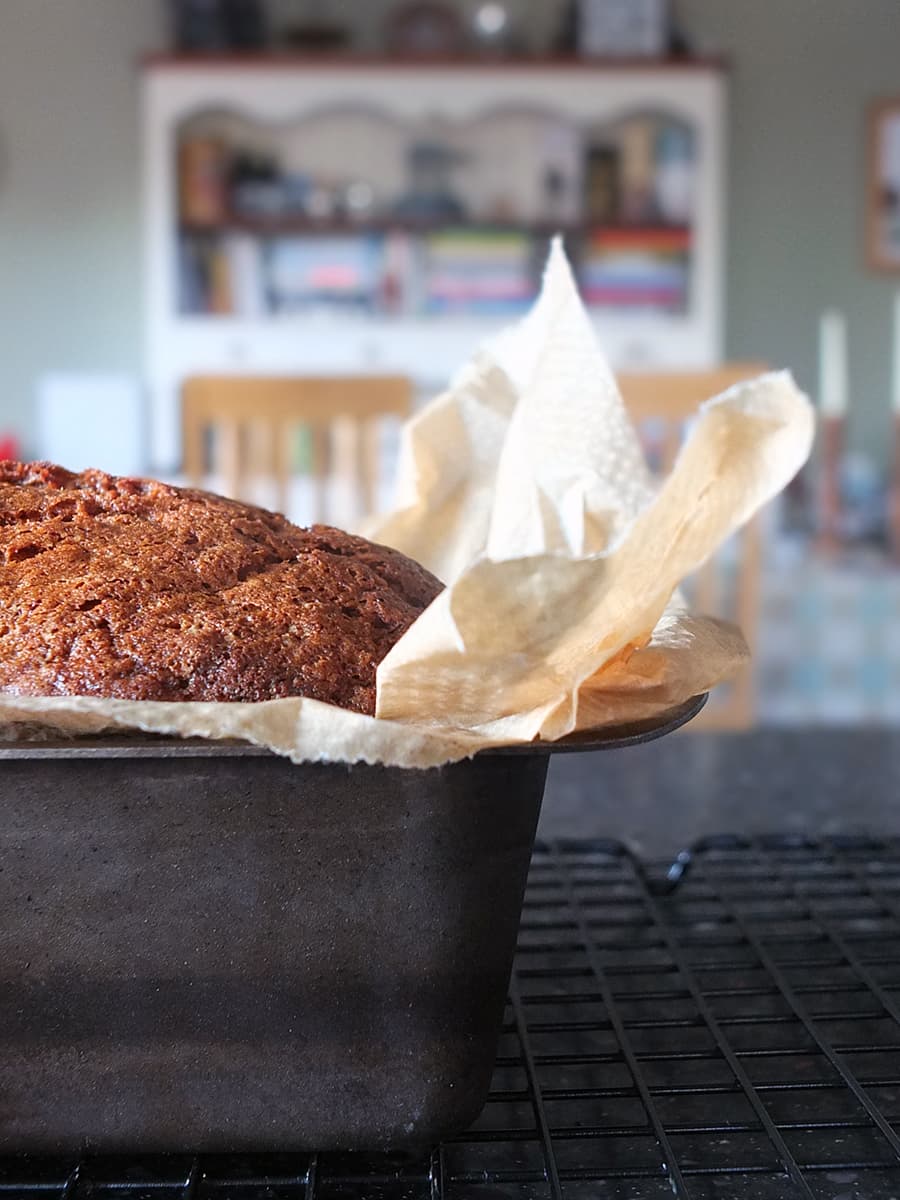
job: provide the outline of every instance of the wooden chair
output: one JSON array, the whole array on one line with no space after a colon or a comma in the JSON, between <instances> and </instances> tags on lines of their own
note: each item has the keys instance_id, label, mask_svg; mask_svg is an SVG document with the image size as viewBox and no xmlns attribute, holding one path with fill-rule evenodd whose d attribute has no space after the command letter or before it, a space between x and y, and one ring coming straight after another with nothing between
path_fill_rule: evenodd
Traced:
<instances>
[{"instance_id":1,"label":"wooden chair","mask_svg":"<svg viewBox=\"0 0 900 1200\"><path fill-rule=\"evenodd\" d=\"M656 373L633 373L618 375L618 381L626 406L639 430L645 432L648 426L654 426L659 436L653 440L653 448L657 453L656 467L664 474L671 469L683 439L685 424L694 417L700 404L735 384L763 373L767 368L763 363L733 362L711 370ZM753 649L760 617L761 527L757 517L738 534L733 594L729 606L723 594L722 555L716 556L698 572L688 585L692 607L699 611L734 620L741 628ZM731 684L715 697L692 726L704 729L746 729L755 722L755 696L752 664Z\"/></svg>"},{"instance_id":2,"label":"wooden chair","mask_svg":"<svg viewBox=\"0 0 900 1200\"><path fill-rule=\"evenodd\" d=\"M379 472L379 424L387 417L403 419L411 412L413 395L410 379L400 376L297 377L248 376L197 376L186 379L182 388L182 425L185 473L192 484L201 485L209 472L215 476L228 496L252 501L251 486L261 478L274 482L277 509L286 511L298 429L310 431L310 472L313 482L313 521L327 519L329 480L341 475L356 492L358 516L374 510Z\"/></svg>"}]
</instances>

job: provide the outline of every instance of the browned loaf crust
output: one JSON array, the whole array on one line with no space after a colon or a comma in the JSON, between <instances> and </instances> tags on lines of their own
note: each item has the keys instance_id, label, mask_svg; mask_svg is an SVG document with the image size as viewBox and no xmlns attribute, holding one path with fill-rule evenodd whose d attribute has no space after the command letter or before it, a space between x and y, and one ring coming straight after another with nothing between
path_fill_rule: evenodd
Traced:
<instances>
[{"instance_id":1,"label":"browned loaf crust","mask_svg":"<svg viewBox=\"0 0 900 1200\"><path fill-rule=\"evenodd\" d=\"M375 711L375 667L442 587L429 572L400 553L325 526L300 529L279 515L202 492L90 470L77 475L51 464L1 462L0 471L0 692L26 695L88 695L145 700L252 701L304 695L369 714Z\"/></svg>"}]
</instances>

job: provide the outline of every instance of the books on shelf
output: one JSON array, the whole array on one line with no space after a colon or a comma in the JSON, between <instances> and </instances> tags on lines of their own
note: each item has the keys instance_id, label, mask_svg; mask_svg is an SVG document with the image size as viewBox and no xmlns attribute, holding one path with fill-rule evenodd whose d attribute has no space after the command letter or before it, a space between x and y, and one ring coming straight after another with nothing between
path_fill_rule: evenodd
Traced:
<instances>
[{"instance_id":1,"label":"books on shelf","mask_svg":"<svg viewBox=\"0 0 900 1200\"><path fill-rule=\"evenodd\" d=\"M673 311L683 311L688 307L690 279L690 230L672 227L653 229L621 229L597 231L588 238L579 272L579 280L585 302L590 306Z\"/></svg>"},{"instance_id":2,"label":"books on shelf","mask_svg":"<svg viewBox=\"0 0 900 1200\"><path fill-rule=\"evenodd\" d=\"M533 230L462 227L419 232L366 230L346 233L305 233L265 237L238 231L184 235L180 242L178 282L180 311L187 314L224 314L250 318L320 309L414 315L516 316L535 299L547 238ZM583 297L589 306L634 311L684 312L690 299L691 229L681 226L621 227L597 228L575 238L572 249Z\"/></svg>"},{"instance_id":3,"label":"books on shelf","mask_svg":"<svg viewBox=\"0 0 900 1200\"><path fill-rule=\"evenodd\" d=\"M236 315L246 318L262 317L266 311L266 300L264 292L262 270L262 247L259 239L246 234L231 234L225 240L224 252L227 261L231 303L231 311Z\"/></svg>"},{"instance_id":4,"label":"books on shelf","mask_svg":"<svg viewBox=\"0 0 900 1200\"><path fill-rule=\"evenodd\" d=\"M182 237L179 242L177 272L178 300L179 312L188 315L231 315L251 318L264 315L267 309L262 260L262 246L259 239L246 234L230 233L225 236Z\"/></svg>"},{"instance_id":5,"label":"books on shelf","mask_svg":"<svg viewBox=\"0 0 900 1200\"><path fill-rule=\"evenodd\" d=\"M339 236L293 236L264 240L247 233L229 233L223 236L182 237L180 245L178 269L179 311L190 315L227 315L250 318L323 306L372 310L378 307L384 281L384 238L375 234Z\"/></svg>"},{"instance_id":6,"label":"books on shelf","mask_svg":"<svg viewBox=\"0 0 900 1200\"><path fill-rule=\"evenodd\" d=\"M532 241L527 234L514 231L449 230L426 235L423 241L423 305L427 312L463 311L474 314L517 312L526 308L536 295Z\"/></svg>"},{"instance_id":7,"label":"books on shelf","mask_svg":"<svg viewBox=\"0 0 900 1200\"><path fill-rule=\"evenodd\" d=\"M268 245L265 266L266 289L272 309L278 312L293 311L321 304L370 310L377 308L383 278L384 238L376 233L349 236L289 237L275 239Z\"/></svg>"}]
</instances>

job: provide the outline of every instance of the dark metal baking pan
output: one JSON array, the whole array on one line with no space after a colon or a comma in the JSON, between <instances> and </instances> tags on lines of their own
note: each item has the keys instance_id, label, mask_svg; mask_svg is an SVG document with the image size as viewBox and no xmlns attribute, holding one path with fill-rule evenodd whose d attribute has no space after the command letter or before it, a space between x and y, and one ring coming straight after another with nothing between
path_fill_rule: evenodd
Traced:
<instances>
[{"instance_id":1,"label":"dark metal baking pan","mask_svg":"<svg viewBox=\"0 0 900 1200\"><path fill-rule=\"evenodd\" d=\"M245 745L118 737L0 745L0 1153L353 1149L429 1144L466 1126L480 1110L487 1093L548 761L560 743L486 754L434 770L292 763ZM690 719L703 703L699 698L661 720L567 745L566 749L610 748L658 737Z\"/></svg>"}]
</instances>

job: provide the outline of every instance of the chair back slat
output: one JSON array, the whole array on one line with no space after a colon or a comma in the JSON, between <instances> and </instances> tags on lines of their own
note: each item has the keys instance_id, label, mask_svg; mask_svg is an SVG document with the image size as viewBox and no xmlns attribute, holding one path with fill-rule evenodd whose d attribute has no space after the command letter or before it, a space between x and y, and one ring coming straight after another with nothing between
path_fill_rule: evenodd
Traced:
<instances>
[{"instance_id":1,"label":"chair back slat","mask_svg":"<svg viewBox=\"0 0 900 1200\"><path fill-rule=\"evenodd\" d=\"M404 376L296 377L209 376L187 378L182 387L182 425L185 473L191 483L200 486L211 473L228 496L252 501L251 488L261 480L268 486L280 511L287 509L301 429L305 434L313 503L312 520L328 520L330 487L336 479L354 499L358 515L368 514L375 506L379 476L378 438L381 422L388 418L404 419L412 410L412 385Z\"/></svg>"},{"instance_id":2,"label":"chair back slat","mask_svg":"<svg viewBox=\"0 0 900 1200\"><path fill-rule=\"evenodd\" d=\"M217 432L218 436L218 457L221 473L228 495L237 496L243 494L242 482L244 475L244 466L242 448L242 425L238 419L231 417L220 422Z\"/></svg>"}]
</instances>

